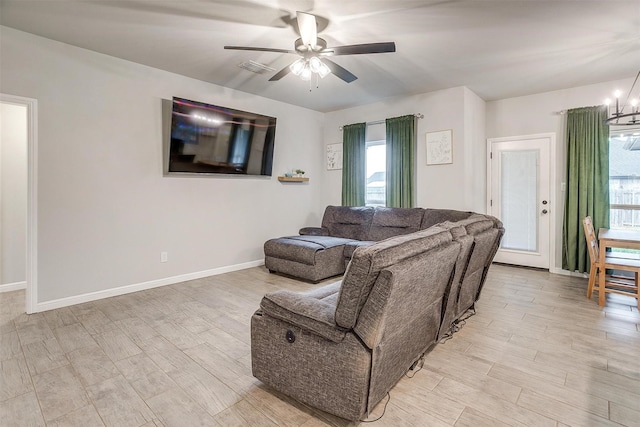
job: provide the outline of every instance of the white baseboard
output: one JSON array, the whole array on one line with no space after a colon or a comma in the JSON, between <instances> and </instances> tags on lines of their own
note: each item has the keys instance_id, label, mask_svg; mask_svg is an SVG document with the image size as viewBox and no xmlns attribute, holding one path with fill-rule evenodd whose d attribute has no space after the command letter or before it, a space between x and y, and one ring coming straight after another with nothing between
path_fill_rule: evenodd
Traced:
<instances>
[{"instance_id":1,"label":"white baseboard","mask_svg":"<svg viewBox=\"0 0 640 427\"><path fill-rule=\"evenodd\" d=\"M73 305L97 300L126 294L187 281L226 273L259 266L264 264L264 259L253 261L197 272L155 280L98 291L54 300L37 303L35 312L41 312Z\"/></svg>"},{"instance_id":2,"label":"white baseboard","mask_svg":"<svg viewBox=\"0 0 640 427\"><path fill-rule=\"evenodd\" d=\"M550 269L550 273L561 275L574 277L581 278L587 278L588 280L589 274L583 273L573 272L559 268L554 268Z\"/></svg>"},{"instance_id":3,"label":"white baseboard","mask_svg":"<svg viewBox=\"0 0 640 427\"><path fill-rule=\"evenodd\" d=\"M26 289L26 281L21 281L23 282L17 282L6 284L4 284L0 285L0 293L13 291L17 290Z\"/></svg>"}]
</instances>

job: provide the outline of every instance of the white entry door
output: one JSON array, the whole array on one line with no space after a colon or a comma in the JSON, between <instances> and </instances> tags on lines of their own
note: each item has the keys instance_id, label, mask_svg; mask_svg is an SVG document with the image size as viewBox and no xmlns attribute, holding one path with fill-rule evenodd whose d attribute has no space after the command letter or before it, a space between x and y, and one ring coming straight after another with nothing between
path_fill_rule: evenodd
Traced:
<instances>
[{"instance_id":1,"label":"white entry door","mask_svg":"<svg viewBox=\"0 0 640 427\"><path fill-rule=\"evenodd\" d=\"M503 222L506 231L494 261L510 264L549 269L550 263L550 226L552 214L550 178L552 171L550 165L550 152L554 135L535 135L528 137L489 139L488 143L489 155L488 177L490 181L488 196L488 211Z\"/></svg>"}]
</instances>

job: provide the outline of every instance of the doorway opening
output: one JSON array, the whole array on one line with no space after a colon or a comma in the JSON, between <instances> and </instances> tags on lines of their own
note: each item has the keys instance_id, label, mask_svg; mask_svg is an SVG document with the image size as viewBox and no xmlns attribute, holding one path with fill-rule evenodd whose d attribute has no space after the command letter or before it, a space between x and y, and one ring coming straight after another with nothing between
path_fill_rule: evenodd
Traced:
<instances>
[{"instance_id":1,"label":"doorway opening","mask_svg":"<svg viewBox=\"0 0 640 427\"><path fill-rule=\"evenodd\" d=\"M11 205L3 214L0 226L0 236L2 243L3 283L6 287L0 289L4 291L26 288L25 312L30 313L37 311L37 100L13 95L0 94L0 104L2 108L2 133L0 162L2 166L0 183L2 190L1 197Z\"/></svg>"}]
</instances>

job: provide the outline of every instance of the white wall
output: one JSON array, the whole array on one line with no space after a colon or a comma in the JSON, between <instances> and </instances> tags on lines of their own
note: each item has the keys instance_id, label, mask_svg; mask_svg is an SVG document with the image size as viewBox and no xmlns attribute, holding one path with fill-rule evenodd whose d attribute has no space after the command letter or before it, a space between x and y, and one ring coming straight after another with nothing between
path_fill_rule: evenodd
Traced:
<instances>
[{"instance_id":1,"label":"white wall","mask_svg":"<svg viewBox=\"0 0 640 427\"><path fill-rule=\"evenodd\" d=\"M263 260L262 244L269 238L296 232L301 226L319 223L322 210L321 190L323 169L322 114L74 47L5 27L0 27L0 92L38 99L38 160L38 303L198 272ZM255 178L162 177L161 102L177 96L277 117L274 165L274 175L271 179ZM303 168L311 179L308 184L282 185L275 177L291 167ZM160 263L160 251L168 251L168 263Z\"/></svg>"},{"instance_id":2,"label":"white wall","mask_svg":"<svg viewBox=\"0 0 640 427\"><path fill-rule=\"evenodd\" d=\"M0 285L13 285L25 282L26 272L26 225L27 191L27 116L26 107L7 103L0 103Z\"/></svg>"},{"instance_id":3,"label":"white wall","mask_svg":"<svg viewBox=\"0 0 640 427\"><path fill-rule=\"evenodd\" d=\"M380 102L329 113L325 115L324 138L324 145L339 143L343 140L339 127L351 123L376 121L414 113L422 113L425 117L417 121L416 207L446 208L484 212L485 208L484 200L485 160L486 145L484 135L484 102L466 87L458 87L450 89ZM453 164L426 166L426 132L453 129ZM326 171L323 182L322 205L341 203L341 170Z\"/></svg>"},{"instance_id":4,"label":"white wall","mask_svg":"<svg viewBox=\"0 0 640 427\"><path fill-rule=\"evenodd\" d=\"M602 104L605 98L612 97L612 92L616 89L620 89L625 95L634 81L629 79L608 82L527 96L487 102L486 106L487 114L486 137L490 138L509 137L545 133L556 133L556 152L551 154L556 157L556 183L555 181L556 197L552 202L550 211L555 216L556 226L553 232L552 244L556 246L556 259L551 271L561 271L562 243L562 226L565 194L562 190L562 184L565 180L566 172L566 145L565 136L566 116L559 113L568 109Z\"/></svg>"},{"instance_id":5,"label":"white wall","mask_svg":"<svg viewBox=\"0 0 640 427\"><path fill-rule=\"evenodd\" d=\"M465 138L464 151L465 155L464 159L465 163L463 172L465 177L465 206L469 206L468 210L472 210L476 212L486 212L486 196L487 192L486 177L486 102L466 87L464 89L464 114Z\"/></svg>"}]
</instances>

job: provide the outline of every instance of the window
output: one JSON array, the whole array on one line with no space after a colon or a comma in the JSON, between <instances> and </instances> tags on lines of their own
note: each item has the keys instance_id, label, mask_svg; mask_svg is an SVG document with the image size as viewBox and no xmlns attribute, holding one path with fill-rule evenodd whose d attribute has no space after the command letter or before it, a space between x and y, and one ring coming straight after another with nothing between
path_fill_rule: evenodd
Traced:
<instances>
[{"instance_id":1,"label":"window","mask_svg":"<svg viewBox=\"0 0 640 427\"><path fill-rule=\"evenodd\" d=\"M384 140L382 141L372 141L366 143L366 177L365 206L386 206L386 145Z\"/></svg>"},{"instance_id":2,"label":"window","mask_svg":"<svg viewBox=\"0 0 640 427\"><path fill-rule=\"evenodd\" d=\"M609 175L610 197L610 227L640 230L640 128L619 130L610 130L610 166Z\"/></svg>"}]
</instances>

